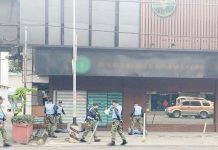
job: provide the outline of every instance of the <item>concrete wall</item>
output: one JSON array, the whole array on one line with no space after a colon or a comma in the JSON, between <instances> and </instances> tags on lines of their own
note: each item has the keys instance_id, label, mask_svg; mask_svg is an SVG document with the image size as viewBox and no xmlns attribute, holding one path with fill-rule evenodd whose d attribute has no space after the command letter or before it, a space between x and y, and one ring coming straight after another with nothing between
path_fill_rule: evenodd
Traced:
<instances>
[{"instance_id":1,"label":"concrete wall","mask_svg":"<svg viewBox=\"0 0 218 150\"><path fill-rule=\"evenodd\" d=\"M3 103L3 104L5 111L6 112L7 112L6 109L7 111L8 95L8 59L7 61L8 52L1 52L0 55L0 96L1 96L5 99Z\"/></svg>"},{"instance_id":2,"label":"concrete wall","mask_svg":"<svg viewBox=\"0 0 218 150\"><path fill-rule=\"evenodd\" d=\"M8 56L8 52L1 52L0 55L0 84L7 85L8 85L8 65L9 67L7 57Z\"/></svg>"}]
</instances>

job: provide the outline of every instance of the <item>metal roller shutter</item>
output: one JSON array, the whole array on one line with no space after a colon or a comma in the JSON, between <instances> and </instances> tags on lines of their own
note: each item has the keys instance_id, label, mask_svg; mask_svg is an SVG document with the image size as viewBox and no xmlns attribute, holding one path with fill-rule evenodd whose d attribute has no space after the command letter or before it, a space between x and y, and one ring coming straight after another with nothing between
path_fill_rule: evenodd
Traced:
<instances>
[{"instance_id":1,"label":"metal roller shutter","mask_svg":"<svg viewBox=\"0 0 218 150\"><path fill-rule=\"evenodd\" d=\"M101 115L102 122L99 125L99 127L105 127L107 124L107 115L104 114L104 111L107 106L107 92L88 92L88 109L91 108L94 103L98 103L99 105L99 112Z\"/></svg>"},{"instance_id":2,"label":"metal roller shutter","mask_svg":"<svg viewBox=\"0 0 218 150\"><path fill-rule=\"evenodd\" d=\"M106 127L106 125L112 122L112 118L111 115L106 115L104 112L105 109L110 107L111 105L111 101L113 100L117 100L120 105L122 106L122 99L123 101L122 93L120 92L88 92L88 108L90 108L94 103L98 103L100 106L99 111L101 115L102 121L103 122L99 124L99 127Z\"/></svg>"},{"instance_id":3,"label":"metal roller shutter","mask_svg":"<svg viewBox=\"0 0 218 150\"><path fill-rule=\"evenodd\" d=\"M63 115L63 122L66 123L72 123L73 119L73 92L71 91L57 91L57 101L62 100L62 105L65 111L66 115ZM77 123L81 123L84 122L86 116L87 96L87 92L85 91L77 91L77 105L76 103L77 111Z\"/></svg>"},{"instance_id":4,"label":"metal roller shutter","mask_svg":"<svg viewBox=\"0 0 218 150\"><path fill-rule=\"evenodd\" d=\"M120 92L108 92L108 104L107 108L109 108L111 105L112 100L116 100L118 103L118 104L122 106L123 102L123 100L122 93ZM108 116L108 123L111 123L112 121L112 117L110 116Z\"/></svg>"}]
</instances>

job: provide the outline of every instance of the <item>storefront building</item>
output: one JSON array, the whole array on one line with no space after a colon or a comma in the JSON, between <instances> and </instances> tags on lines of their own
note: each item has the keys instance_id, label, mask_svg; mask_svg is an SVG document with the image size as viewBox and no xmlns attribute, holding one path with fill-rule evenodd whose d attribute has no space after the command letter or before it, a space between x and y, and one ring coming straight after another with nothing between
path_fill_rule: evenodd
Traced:
<instances>
[{"instance_id":1,"label":"storefront building","mask_svg":"<svg viewBox=\"0 0 218 150\"><path fill-rule=\"evenodd\" d=\"M206 119L208 122L207 131L215 131L216 127L214 124L215 118L202 119L188 118L182 118L178 119L174 118L168 118L164 112L163 101L167 100L168 106L174 105L175 101L178 96L187 96L202 97L215 102L216 109L216 99L217 81L216 77L218 73L216 61L217 53L205 52L197 52L189 51L183 52L176 50L177 51L148 50L136 49L98 48L82 47L78 49L78 72L77 85L78 91L77 95L78 117L79 122L83 121L87 110L92 104L96 102L100 104L100 112L102 113L103 123L100 125L105 128L110 126L111 119L102 112L109 107L113 99L117 99L124 109L124 120L127 126L131 124L130 115L134 102L143 106L144 110L148 110L147 123L148 130L175 131L202 131ZM49 87L53 94L56 101L61 100L65 103L64 105L72 114L72 79L70 63L71 60L72 48L66 47L35 47L35 57L34 61L35 65L35 73L41 75L52 73L53 75L49 76ZM67 116L64 121L72 121L72 116ZM42 51L46 52L42 55ZM216 110L215 115L216 118Z\"/></svg>"},{"instance_id":2,"label":"storefront building","mask_svg":"<svg viewBox=\"0 0 218 150\"><path fill-rule=\"evenodd\" d=\"M110 105L111 100L117 99L123 107L124 113L124 121L127 127L131 124L130 113L135 102L143 106L144 110L148 110L146 117L146 126L149 131L202 131L206 120L207 120L207 131L218 131L218 113L216 110L218 103L217 87L218 63L217 59L218 53L218 11L218 4L216 0L170 0L166 1L152 0L105 1L91 0L78 0L76 4L76 28L78 36L78 60L77 65L78 69L77 80L77 120L79 123L83 122L88 108L95 102L101 103L100 108L101 112ZM36 4L34 0L21 0L15 3L20 9L18 9L17 19L15 23L17 31L16 35L19 47L24 45L24 27L28 26L28 64L27 68L28 78L28 87L37 87L39 92L43 90L48 91L54 102L62 100L67 114L64 118L64 122L71 123L72 121L73 104L72 97L72 69L71 65L72 53L72 34L73 6L71 0L37 0ZM167 101L168 106L174 105L177 96L188 96L203 97L214 102L214 117L206 119L184 118L168 118L164 113L163 101ZM36 93L28 102L28 106L32 107L32 113L36 115L35 107L42 105L40 93ZM111 118L102 113L103 122L100 126L105 129L110 127Z\"/></svg>"}]
</instances>

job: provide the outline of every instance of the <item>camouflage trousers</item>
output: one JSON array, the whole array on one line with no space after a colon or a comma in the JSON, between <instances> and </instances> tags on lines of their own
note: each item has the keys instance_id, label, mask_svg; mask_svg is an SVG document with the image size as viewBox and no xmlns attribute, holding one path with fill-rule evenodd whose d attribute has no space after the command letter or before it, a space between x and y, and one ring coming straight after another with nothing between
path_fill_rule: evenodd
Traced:
<instances>
[{"instance_id":1,"label":"camouflage trousers","mask_svg":"<svg viewBox=\"0 0 218 150\"><path fill-rule=\"evenodd\" d=\"M138 130L141 132L143 132L143 118L140 116L137 116L133 117L133 118L131 126L131 129L136 129L134 128L138 127Z\"/></svg>"},{"instance_id":2,"label":"camouflage trousers","mask_svg":"<svg viewBox=\"0 0 218 150\"><path fill-rule=\"evenodd\" d=\"M7 134L6 130L4 128L4 123L0 123L0 130L3 140L4 145L6 143L8 143Z\"/></svg>"},{"instance_id":3,"label":"camouflage trousers","mask_svg":"<svg viewBox=\"0 0 218 150\"><path fill-rule=\"evenodd\" d=\"M96 120L89 120L87 121L86 122L86 128L82 136L82 139L85 139L86 137L89 133L89 132L93 132L96 126L97 122ZM94 134L94 139L97 139L96 132L96 130Z\"/></svg>"},{"instance_id":4,"label":"camouflage trousers","mask_svg":"<svg viewBox=\"0 0 218 150\"><path fill-rule=\"evenodd\" d=\"M116 132L118 132L118 133L122 139L123 140L125 140L125 137L123 131L122 124L119 120L115 119L113 119L111 131L111 137L112 139L111 140L115 142L116 136Z\"/></svg>"},{"instance_id":5,"label":"camouflage trousers","mask_svg":"<svg viewBox=\"0 0 218 150\"><path fill-rule=\"evenodd\" d=\"M49 137L50 136L54 136L54 132L56 129L56 120L54 115L47 115L46 118L46 123L48 124L47 129Z\"/></svg>"},{"instance_id":6,"label":"camouflage trousers","mask_svg":"<svg viewBox=\"0 0 218 150\"><path fill-rule=\"evenodd\" d=\"M54 118L56 119L56 123L59 124L63 124L62 117L61 115L58 115Z\"/></svg>"}]
</instances>

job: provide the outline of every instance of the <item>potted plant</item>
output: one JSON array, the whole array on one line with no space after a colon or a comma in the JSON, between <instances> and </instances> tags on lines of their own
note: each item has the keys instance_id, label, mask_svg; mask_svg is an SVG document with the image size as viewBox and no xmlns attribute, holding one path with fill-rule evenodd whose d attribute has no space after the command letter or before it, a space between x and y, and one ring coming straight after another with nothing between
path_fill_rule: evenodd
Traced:
<instances>
[{"instance_id":1,"label":"potted plant","mask_svg":"<svg viewBox=\"0 0 218 150\"><path fill-rule=\"evenodd\" d=\"M12 138L14 142L22 144L27 144L29 141L32 135L33 129L33 117L30 115L16 115L18 116L13 116L11 120L12 122Z\"/></svg>"},{"instance_id":2,"label":"potted plant","mask_svg":"<svg viewBox=\"0 0 218 150\"><path fill-rule=\"evenodd\" d=\"M28 93L33 92L36 90L34 89L29 89L25 87L22 87L17 89L14 95L12 95L12 99L15 105L14 110L14 115L11 120L12 122L12 137L13 141L22 144L27 144L29 141L32 135L33 129L33 117L30 115L25 115L25 111L26 103L27 98L26 97ZM21 115L22 111L24 113Z\"/></svg>"}]
</instances>

